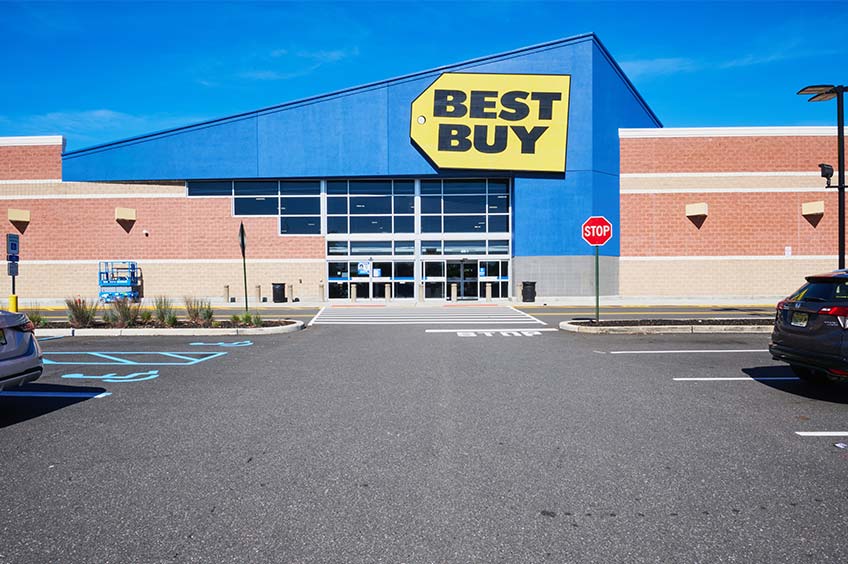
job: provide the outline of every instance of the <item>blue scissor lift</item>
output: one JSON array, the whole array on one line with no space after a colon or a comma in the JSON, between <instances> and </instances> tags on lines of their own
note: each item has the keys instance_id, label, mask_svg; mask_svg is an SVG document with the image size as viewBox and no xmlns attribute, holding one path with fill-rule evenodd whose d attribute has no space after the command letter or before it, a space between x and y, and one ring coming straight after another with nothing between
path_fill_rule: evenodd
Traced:
<instances>
[{"instance_id":1,"label":"blue scissor lift","mask_svg":"<svg viewBox=\"0 0 848 564\"><path fill-rule=\"evenodd\" d=\"M117 299L125 298L137 302L139 298L140 276L140 271L136 262L132 261L100 261L99 266L99 297L103 302L110 303Z\"/></svg>"}]
</instances>

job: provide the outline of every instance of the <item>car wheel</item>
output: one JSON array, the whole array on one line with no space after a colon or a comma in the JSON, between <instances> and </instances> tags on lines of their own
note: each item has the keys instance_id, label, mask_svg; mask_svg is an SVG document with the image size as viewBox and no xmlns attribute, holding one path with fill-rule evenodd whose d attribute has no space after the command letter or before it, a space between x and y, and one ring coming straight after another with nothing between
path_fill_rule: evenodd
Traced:
<instances>
[{"instance_id":1,"label":"car wheel","mask_svg":"<svg viewBox=\"0 0 848 564\"><path fill-rule=\"evenodd\" d=\"M807 367L796 365L790 365L791 369L797 377L809 383L820 385L828 382L827 377L821 372Z\"/></svg>"}]
</instances>

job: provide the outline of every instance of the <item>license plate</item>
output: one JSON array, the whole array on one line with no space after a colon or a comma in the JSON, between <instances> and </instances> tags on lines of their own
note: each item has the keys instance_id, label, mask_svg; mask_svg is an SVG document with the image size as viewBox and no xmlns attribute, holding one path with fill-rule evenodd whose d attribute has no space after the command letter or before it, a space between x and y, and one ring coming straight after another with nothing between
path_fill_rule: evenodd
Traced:
<instances>
[{"instance_id":1,"label":"license plate","mask_svg":"<svg viewBox=\"0 0 848 564\"><path fill-rule=\"evenodd\" d=\"M793 312L790 323L793 326L802 327L806 327L808 320L808 314L800 312Z\"/></svg>"}]
</instances>

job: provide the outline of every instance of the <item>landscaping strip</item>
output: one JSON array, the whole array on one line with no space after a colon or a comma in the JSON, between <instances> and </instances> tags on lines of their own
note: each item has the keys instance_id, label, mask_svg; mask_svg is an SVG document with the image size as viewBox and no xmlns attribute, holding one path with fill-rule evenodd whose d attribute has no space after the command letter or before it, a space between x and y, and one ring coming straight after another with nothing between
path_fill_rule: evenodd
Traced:
<instances>
[{"instance_id":1,"label":"landscaping strip","mask_svg":"<svg viewBox=\"0 0 848 564\"><path fill-rule=\"evenodd\" d=\"M660 324L665 320L641 320L639 324L627 325L620 322L613 324L605 325L603 321L599 324L592 322L581 322L567 321L561 322L559 326L561 330L578 333L599 334L694 334L721 333L766 334L773 332L773 323L769 320L768 324L741 324L739 319L731 320L676 320L667 324ZM719 323L722 321L730 321L726 323Z\"/></svg>"},{"instance_id":2,"label":"landscaping strip","mask_svg":"<svg viewBox=\"0 0 848 564\"><path fill-rule=\"evenodd\" d=\"M294 321L287 325L272 327L242 327L220 328L105 328L86 328L78 329L70 328L48 329L36 329L36 336L41 337L96 336L217 336L222 335L226 336L283 334L300 330L304 328L304 323L300 321Z\"/></svg>"}]
</instances>

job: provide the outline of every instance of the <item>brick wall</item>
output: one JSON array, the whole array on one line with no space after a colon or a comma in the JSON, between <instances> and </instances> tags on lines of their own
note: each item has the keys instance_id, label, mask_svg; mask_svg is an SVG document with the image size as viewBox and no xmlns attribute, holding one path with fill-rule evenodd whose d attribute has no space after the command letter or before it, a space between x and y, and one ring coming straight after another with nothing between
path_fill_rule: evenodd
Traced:
<instances>
[{"instance_id":1,"label":"brick wall","mask_svg":"<svg viewBox=\"0 0 848 564\"><path fill-rule=\"evenodd\" d=\"M785 255L785 247L791 246L792 255L824 255L837 254L837 197L835 192L822 193L798 192L626 194L621 195L621 256L702 256ZM801 215L801 203L820 200L825 201L825 212L816 226ZM709 214L699 228L685 216L686 204L707 202Z\"/></svg>"},{"instance_id":2,"label":"brick wall","mask_svg":"<svg viewBox=\"0 0 848 564\"><path fill-rule=\"evenodd\" d=\"M620 138L621 173L627 173L761 171L816 171L818 163L825 162L836 165L836 137L818 136L755 136L751 137L678 137L656 138Z\"/></svg>"},{"instance_id":3,"label":"brick wall","mask_svg":"<svg viewBox=\"0 0 848 564\"><path fill-rule=\"evenodd\" d=\"M102 260L110 258L134 260L151 259L235 259L241 257L237 237L240 221L244 221L247 237L247 257L256 259L321 258L325 257L325 239L319 236L278 236L278 220L274 218L238 218L231 215L231 198L173 198L24 199L0 201L0 215L7 224L7 230L14 232L16 228L6 221L8 208L30 210L31 220L21 235L22 259L27 260ZM137 221L126 229L115 220L115 207L136 209Z\"/></svg>"},{"instance_id":4,"label":"brick wall","mask_svg":"<svg viewBox=\"0 0 848 564\"><path fill-rule=\"evenodd\" d=\"M61 160L62 144L51 145L0 146L0 180L29 180L58 179L62 177L62 165Z\"/></svg>"}]
</instances>

